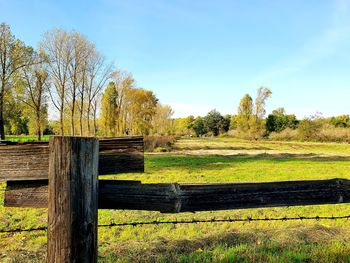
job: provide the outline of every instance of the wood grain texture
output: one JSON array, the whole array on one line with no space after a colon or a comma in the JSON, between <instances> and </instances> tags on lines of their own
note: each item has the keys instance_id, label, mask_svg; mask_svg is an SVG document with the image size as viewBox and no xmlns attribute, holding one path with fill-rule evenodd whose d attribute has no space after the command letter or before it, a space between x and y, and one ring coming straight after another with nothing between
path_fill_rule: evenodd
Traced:
<instances>
[{"instance_id":1,"label":"wood grain texture","mask_svg":"<svg viewBox=\"0 0 350 263\"><path fill-rule=\"evenodd\" d=\"M97 139L89 138L65 137L50 137L50 144L49 178L48 193L48 262L97 262L97 239L98 179L98 163L99 143Z\"/></svg>"},{"instance_id":2,"label":"wood grain texture","mask_svg":"<svg viewBox=\"0 0 350 263\"><path fill-rule=\"evenodd\" d=\"M25 143L7 142L0 142L0 181L21 180L39 180L48 178L49 160L49 144L45 142ZM99 174L104 175L122 173L144 172L144 148L143 137L137 136L131 136L133 137L100 138L99 157Z\"/></svg>"},{"instance_id":3,"label":"wood grain texture","mask_svg":"<svg viewBox=\"0 0 350 263\"><path fill-rule=\"evenodd\" d=\"M49 152L48 143L0 143L0 181L11 180L18 180L41 179L47 179L48 177Z\"/></svg>"},{"instance_id":4,"label":"wood grain texture","mask_svg":"<svg viewBox=\"0 0 350 263\"><path fill-rule=\"evenodd\" d=\"M99 170L99 174L102 175L123 173L127 173L144 172L144 146L143 137L139 136L134 136L132 137L103 138L100 138L100 143Z\"/></svg>"},{"instance_id":5,"label":"wood grain texture","mask_svg":"<svg viewBox=\"0 0 350 263\"><path fill-rule=\"evenodd\" d=\"M184 184L178 184L174 183L166 184L142 184L137 181L133 182L127 181L99 180L99 209L125 209L158 211L166 213L205 211L267 207L313 205L346 203L350 203L350 181L345 179L332 179L330 180L296 181L261 183L256 183ZM11 182L8 186L5 197L5 206L28 207L47 207L47 198L45 201L45 191L40 187L44 187L45 181L40 186L39 182L30 192L29 187L22 191L23 185L17 185L17 182ZM26 197L38 195L35 199ZM37 191L38 187L41 191Z\"/></svg>"},{"instance_id":6,"label":"wood grain texture","mask_svg":"<svg viewBox=\"0 0 350 263\"><path fill-rule=\"evenodd\" d=\"M37 180L15 181L8 181L6 188L4 202L4 206L13 207L23 207L48 208L48 179L44 180Z\"/></svg>"}]
</instances>

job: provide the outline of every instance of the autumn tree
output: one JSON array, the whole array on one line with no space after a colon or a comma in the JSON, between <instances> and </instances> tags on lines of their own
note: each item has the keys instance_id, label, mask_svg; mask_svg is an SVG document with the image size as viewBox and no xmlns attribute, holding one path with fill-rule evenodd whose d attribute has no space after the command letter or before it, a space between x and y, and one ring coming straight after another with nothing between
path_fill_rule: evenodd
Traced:
<instances>
[{"instance_id":1,"label":"autumn tree","mask_svg":"<svg viewBox=\"0 0 350 263\"><path fill-rule=\"evenodd\" d=\"M250 136L256 140L262 137L266 132L265 119L266 109L266 102L268 98L272 95L272 93L269 88L264 87L260 87L257 92L257 96L255 100L254 109L254 114L252 117L250 125Z\"/></svg>"},{"instance_id":2,"label":"autumn tree","mask_svg":"<svg viewBox=\"0 0 350 263\"><path fill-rule=\"evenodd\" d=\"M236 117L236 122L237 128L240 132L243 137L251 138L256 139L261 138L264 134L266 130L265 127L265 122L264 118L266 113L266 100L270 97L272 93L270 89L265 87L260 87L257 92L257 96L253 104L253 100L249 94L245 95L240 102L239 108L238 109L238 113Z\"/></svg>"},{"instance_id":3,"label":"autumn tree","mask_svg":"<svg viewBox=\"0 0 350 263\"><path fill-rule=\"evenodd\" d=\"M129 89L127 95L128 114L127 121L129 126L126 132L135 135L149 135L152 127L151 124L152 119L156 113L156 109L158 100L152 91L147 90L140 88L136 88L132 89Z\"/></svg>"},{"instance_id":4,"label":"autumn tree","mask_svg":"<svg viewBox=\"0 0 350 263\"><path fill-rule=\"evenodd\" d=\"M2 23L0 25L0 139L5 140L4 119L4 109L6 93L8 93L13 85L12 85L11 81L13 76L22 68L33 63L30 59L30 55L27 55L32 52L32 48L27 46L21 41L15 38L15 37L11 32L9 25Z\"/></svg>"},{"instance_id":5,"label":"autumn tree","mask_svg":"<svg viewBox=\"0 0 350 263\"><path fill-rule=\"evenodd\" d=\"M31 65L28 65L22 68L20 72L20 77L22 84L17 91L17 96L20 101L24 103L29 110L29 116L33 116L34 121L35 125L35 133L39 142L41 139L42 131L42 127L45 122L47 118L47 107L48 85L48 80L49 76L46 67L45 61L41 55L33 51L32 60L36 62Z\"/></svg>"},{"instance_id":6,"label":"autumn tree","mask_svg":"<svg viewBox=\"0 0 350 263\"><path fill-rule=\"evenodd\" d=\"M110 82L104 92L102 96L101 115L101 120L103 127L105 136L115 136L116 120L116 114L118 103L117 105L118 94L114 83Z\"/></svg>"},{"instance_id":7,"label":"autumn tree","mask_svg":"<svg viewBox=\"0 0 350 263\"><path fill-rule=\"evenodd\" d=\"M195 119L194 116L190 115L190 116L182 118L177 118L174 120L175 132L176 134L181 135L191 135L192 133L191 125Z\"/></svg>"},{"instance_id":8,"label":"autumn tree","mask_svg":"<svg viewBox=\"0 0 350 263\"><path fill-rule=\"evenodd\" d=\"M250 129L250 125L253 114L253 100L249 94L246 94L241 100L238 109L238 113L235 118L236 124L238 130L243 133L247 133Z\"/></svg>"},{"instance_id":9,"label":"autumn tree","mask_svg":"<svg viewBox=\"0 0 350 263\"><path fill-rule=\"evenodd\" d=\"M112 77L114 83L115 83L118 94L117 111L117 125L116 129L118 134L121 135L126 134L130 128L128 124L128 119L130 119L130 112L129 107L133 102L132 91L135 87L135 81L133 77L130 73L123 71L118 70L118 71L113 72Z\"/></svg>"},{"instance_id":10,"label":"autumn tree","mask_svg":"<svg viewBox=\"0 0 350 263\"><path fill-rule=\"evenodd\" d=\"M169 105L164 105L160 103L158 103L156 107L155 113L152 119L151 124L152 128L151 129L152 134L161 135L168 135L173 133L174 131L174 123L172 117L173 113L174 113L172 109Z\"/></svg>"},{"instance_id":11,"label":"autumn tree","mask_svg":"<svg viewBox=\"0 0 350 263\"><path fill-rule=\"evenodd\" d=\"M102 94L98 93L93 99L91 105L92 113L93 117L93 121L94 135L96 137L98 132L97 117L97 112L100 108L99 104L101 100Z\"/></svg>"},{"instance_id":12,"label":"autumn tree","mask_svg":"<svg viewBox=\"0 0 350 263\"><path fill-rule=\"evenodd\" d=\"M4 116L7 116L4 120L4 126L5 134L14 135L28 134L29 130L28 123L29 125L29 119L27 115L24 110L25 106L16 98L16 94L11 88L11 92L6 92L6 96L4 102Z\"/></svg>"}]
</instances>

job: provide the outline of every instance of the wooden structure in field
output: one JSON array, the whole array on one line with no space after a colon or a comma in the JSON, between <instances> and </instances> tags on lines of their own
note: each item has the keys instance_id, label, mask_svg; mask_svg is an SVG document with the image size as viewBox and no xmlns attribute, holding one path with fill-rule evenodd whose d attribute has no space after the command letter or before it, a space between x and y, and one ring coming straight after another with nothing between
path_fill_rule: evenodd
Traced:
<instances>
[{"instance_id":1,"label":"wooden structure in field","mask_svg":"<svg viewBox=\"0 0 350 263\"><path fill-rule=\"evenodd\" d=\"M97 262L97 209L126 209L159 211L165 213L171 213L248 208L282 206L326 204L350 203L350 181L342 179L311 181L298 181L262 183L240 183L180 184L176 183L158 184L143 184L137 181L99 180L98 174L113 174L121 172L144 172L143 145L142 137L104 139L71 137L51 137L49 143L31 144L0 144L0 180L7 180L7 188L5 194L5 206L18 207L48 207L48 262Z\"/></svg>"},{"instance_id":2,"label":"wooden structure in field","mask_svg":"<svg viewBox=\"0 0 350 263\"><path fill-rule=\"evenodd\" d=\"M30 142L26 143L10 142L0 142L0 181L38 180L44 179L48 179L49 163L49 142ZM98 174L103 175L122 173L144 172L144 150L143 137L139 136L133 136L131 137L107 138L99 139L99 167Z\"/></svg>"},{"instance_id":3,"label":"wooden structure in field","mask_svg":"<svg viewBox=\"0 0 350 263\"><path fill-rule=\"evenodd\" d=\"M172 213L237 209L269 207L348 203L350 199L350 181L343 179L332 179L328 180L300 181L294 181L263 183L230 183L180 184L176 183L144 184L138 181L98 180L98 209L118 209L139 210L158 211L164 213ZM5 206L16 207L48 208L48 181L43 179L38 181L16 181L8 182L5 197Z\"/></svg>"}]
</instances>

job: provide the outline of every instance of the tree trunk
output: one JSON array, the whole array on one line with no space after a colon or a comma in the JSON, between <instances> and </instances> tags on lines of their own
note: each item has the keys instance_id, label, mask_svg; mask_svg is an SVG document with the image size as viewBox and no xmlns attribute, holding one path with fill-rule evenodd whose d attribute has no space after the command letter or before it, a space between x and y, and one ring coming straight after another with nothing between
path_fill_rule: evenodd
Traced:
<instances>
[{"instance_id":1,"label":"tree trunk","mask_svg":"<svg viewBox=\"0 0 350 263\"><path fill-rule=\"evenodd\" d=\"M79 118L80 132L80 136L83 136L83 98L81 98L81 103L79 111Z\"/></svg>"},{"instance_id":2,"label":"tree trunk","mask_svg":"<svg viewBox=\"0 0 350 263\"><path fill-rule=\"evenodd\" d=\"M41 108L37 109L36 115L37 121L36 119L37 123L37 137L38 141L41 141L41 122L40 113L40 109Z\"/></svg>"},{"instance_id":3,"label":"tree trunk","mask_svg":"<svg viewBox=\"0 0 350 263\"><path fill-rule=\"evenodd\" d=\"M89 100L87 111L87 122L88 136L92 135L91 134L90 118L91 107L91 103Z\"/></svg>"},{"instance_id":4,"label":"tree trunk","mask_svg":"<svg viewBox=\"0 0 350 263\"><path fill-rule=\"evenodd\" d=\"M75 134L75 129L74 125L75 127L74 118L75 106L75 102L73 101L72 109L71 114L71 135L74 136Z\"/></svg>"},{"instance_id":5,"label":"tree trunk","mask_svg":"<svg viewBox=\"0 0 350 263\"><path fill-rule=\"evenodd\" d=\"M97 134L97 128L96 117L96 113L97 109L95 107L94 112L93 118L94 126L94 135L96 138ZM96 106L97 108L97 105Z\"/></svg>"},{"instance_id":6,"label":"tree trunk","mask_svg":"<svg viewBox=\"0 0 350 263\"><path fill-rule=\"evenodd\" d=\"M64 131L63 116L63 107L61 107L60 114L60 131L61 129L60 134L62 136L64 136Z\"/></svg>"},{"instance_id":7,"label":"tree trunk","mask_svg":"<svg viewBox=\"0 0 350 263\"><path fill-rule=\"evenodd\" d=\"M80 136L83 136L83 130L82 117L83 113L82 115L82 110L80 113Z\"/></svg>"},{"instance_id":8,"label":"tree trunk","mask_svg":"<svg viewBox=\"0 0 350 263\"><path fill-rule=\"evenodd\" d=\"M4 106L3 108L4 100L3 90L0 94L0 138L1 140L5 140L4 122L3 114Z\"/></svg>"}]
</instances>

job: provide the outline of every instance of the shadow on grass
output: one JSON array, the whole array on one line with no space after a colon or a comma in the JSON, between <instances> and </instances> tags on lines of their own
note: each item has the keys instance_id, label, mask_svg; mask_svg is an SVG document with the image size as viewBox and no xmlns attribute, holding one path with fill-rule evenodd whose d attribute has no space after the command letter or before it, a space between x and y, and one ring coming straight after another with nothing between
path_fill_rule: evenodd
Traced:
<instances>
[{"instance_id":1,"label":"shadow on grass","mask_svg":"<svg viewBox=\"0 0 350 263\"><path fill-rule=\"evenodd\" d=\"M161 238L154 242L145 244L141 244L136 242L130 242L121 246L117 245L108 248L108 254L104 258L101 254L101 260L107 262L113 262L113 259L119 258L126 262L347 262L350 258L350 254L348 242L349 240L348 232L344 235L340 228L332 227L326 227L319 225L306 227L302 226L291 228L283 228L282 230L268 229L255 229L254 232L240 232L234 231L192 240L172 240Z\"/></svg>"}]
</instances>

